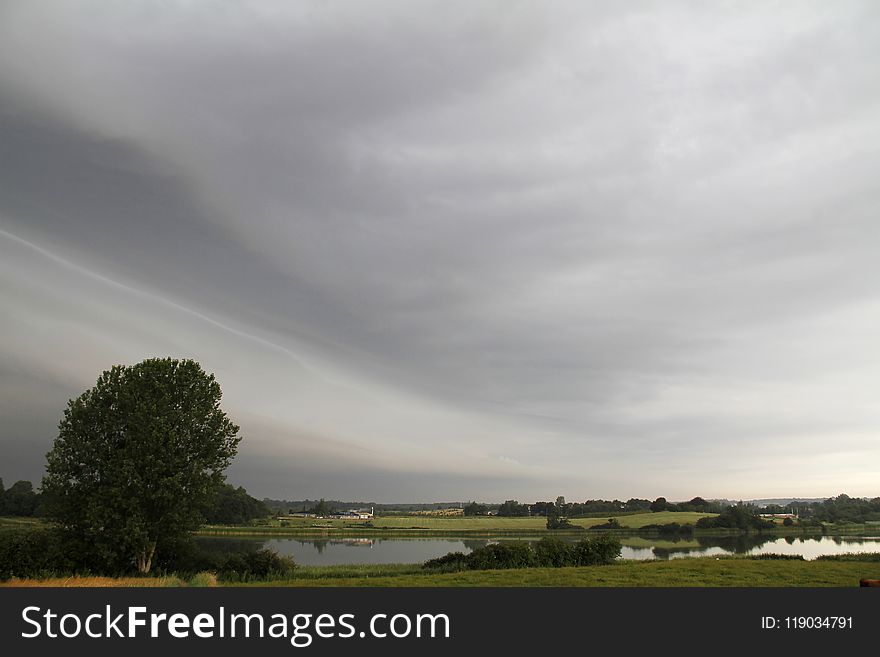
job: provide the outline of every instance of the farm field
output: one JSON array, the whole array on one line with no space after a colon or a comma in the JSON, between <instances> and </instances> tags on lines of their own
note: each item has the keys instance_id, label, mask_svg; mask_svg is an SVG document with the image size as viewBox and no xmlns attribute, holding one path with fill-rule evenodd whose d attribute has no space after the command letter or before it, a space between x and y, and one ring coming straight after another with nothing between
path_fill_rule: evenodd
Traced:
<instances>
[{"instance_id":1,"label":"farm field","mask_svg":"<svg viewBox=\"0 0 880 657\"><path fill-rule=\"evenodd\" d=\"M459 533L515 533L532 534L546 532L546 519L542 517L455 516L451 517L423 516L380 516L371 521L354 519L286 518L269 526L251 527L206 526L199 532L206 534L293 534L298 532L345 531L387 531L432 532L453 535ZM714 514L690 512L659 512L616 516L621 528L638 529L650 524L664 524L674 522L681 524L694 523L700 518ZM576 528L588 529L607 522L608 518L578 518L571 521Z\"/></svg>"}]
</instances>

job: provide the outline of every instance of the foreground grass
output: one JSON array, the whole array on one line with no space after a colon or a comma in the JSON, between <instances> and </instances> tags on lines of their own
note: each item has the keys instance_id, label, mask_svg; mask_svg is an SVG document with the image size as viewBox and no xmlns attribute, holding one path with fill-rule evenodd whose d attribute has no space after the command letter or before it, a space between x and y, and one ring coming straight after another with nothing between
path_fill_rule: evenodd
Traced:
<instances>
[{"instance_id":1,"label":"foreground grass","mask_svg":"<svg viewBox=\"0 0 880 657\"><path fill-rule=\"evenodd\" d=\"M265 586L307 587L315 586L426 587L845 587L858 586L861 578L880 577L880 563L861 562L779 561L736 558L695 558L664 561L624 561L612 565L569 568L541 568L483 571L466 571L455 573L433 574L400 568L397 573L338 576L329 569L321 576L305 573L289 580L259 584Z\"/></svg>"},{"instance_id":2,"label":"foreground grass","mask_svg":"<svg viewBox=\"0 0 880 657\"><path fill-rule=\"evenodd\" d=\"M39 587L83 588L90 587L160 588L177 587L213 587L218 585L216 576L212 573L199 573L193 576L186 578L174 575L155 577L125 577L119 578L96 576L83 576L51 577L40 579L24 579L14 578L10 580L0 582L0 587L16 588Z\"/></svg>"},{"instance_id":3,"label":"foreground grass","mask_svg":"<svg viewBox=\"0 0 880 657\"><path fill-rule=\"evenodd\" d=\"M767 560L735 558L690 558L665 561L622 561L612 565L562 568L540 568L439 573L426 572L417 564L363 565L316 567L300 567L295 576L286 580L237 584L219 584L210 573L202 573L193 577L124 578L76 577L35 580L12 580L0 586L128 587L232 586L313 587L857 587L861 578L880 578L880 562Z\"/></svg>"},{"instance_id":4,"label":"foreground grass","mask_svg":"<svg viewBox=\"0 0 880 657\"><path fill-rule=\"evenodd\" d=\"M72 576L70 577L60 577L41 579L22 579L14 578L8 581L0 582L0 587L131 587L175 587L184 586L187 582L176 576L154 577L131 577L123 578L80 576Z\"/></svg>"}]
</instances>

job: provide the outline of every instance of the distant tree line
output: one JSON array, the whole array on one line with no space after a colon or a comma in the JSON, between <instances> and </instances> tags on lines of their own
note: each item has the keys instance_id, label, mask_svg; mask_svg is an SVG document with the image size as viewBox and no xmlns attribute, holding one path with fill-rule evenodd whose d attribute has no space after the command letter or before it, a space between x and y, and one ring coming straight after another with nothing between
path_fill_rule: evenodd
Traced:
<instances>
[{"instance_id":1,"label":"distant tree line","mask_svg":"<svg viewBox=\"0 0 880 657\"><path fill-rule=\"evenodd\" d=\"M803 511L799 515L808 517L818 521L834 523L859 523L880 521L880 496L872 499L852 498L844 493L836 497L830 498ZM782 512L792 513L793 511L786 510Z\"/></svg>"},{"instance_id":2,"label":"distant tree line","mask_svg":"<svg viewBox=\"0 0 880 657\"><path fill-rule=\"evenodd\" d=\"M652 501L648 499L632 498L625 501L593 499L582 502L567 502L561 510L557 501L539 501L529 504L510 499L498 504L470 501L464 504L450 503L379 504L374 502L330 500L304 500L296 501L263 499L264 504L274 513L313 512L318 509L328 513L340 509L374 507L377 515L458 508L462 508L465 516L496 515L503 517L551 516L555 513L570 518L620 515L645 512L686 512L721 513L724 509L738 504L727 500L708 500L699 496L683 502L670 502L664 497L659 497ZM788 513L803 518L812 518L829 522L862 522L880 519L880 497L869 500L841 495L824 501L796 501L783 505L770 504L762 507L753 506L755 513Z\"/></svg>"},{"instance_id":3,"label":"distant tree line","mask_svg":"<svg viewBox=\"0 0 880 657\"><path fill-rule=\"evenodd\" d=\"M823 501L794 501L785 505L770 504L763 506L741 502L733 503L726 500L708 500L698 496L683 502L670 502L663 496L654 500L631 498L626 501L616 500L588 500L584 502L566 502L562 496L555 501L540 501L530 504L521 503L515 499L509 499L499 505L472 501L462 505L464 516L496 515L500 517L544 517L548 519L548 529L561 529L571 527L570 519L581 517L610 516L644 512L693 512L719 514L717 518L703 519L698 527L757 529L769 527L770 521L761 518L759 514L790 514L804 520L838 523L857 523L880 521L880 497L871 499L855 498L843 494ZM374 503L327 501L322 499L315 501L306 500L295 504L284 502L285 511L300 511L326 515L337 509L358 506L375 506L378 514L382 508L388 512L405 512L407 507L413 510L433 510L450 508L448 503L401 505L378 505ZM614 522L598 527L614 529ZM268 506L276 510L278 505L268 501ZM794 524L790 519L785 524Z\"/></svg>"},{"instance_id":4,"label":"distant tree line","mask_svg":"<svg viewBox=\"0 0 880 657\"><path fill-rule=\"evenodd\" d=\"M484 515L494 511L498 516L509 517L539 516L547 517L555 514L571 518L634 513L650 511L656 512L665 511L684 511L714 513L720 513L725 506L721 503L708 501L700 497L696 497L686 502L674 503L669 502L662 496L653 501L647 499L631 498L627 501L594 499L583 502L565 502L539 501L532 504L524 504L515 499L507 500L497 507L473 501L464 506L464 514L469 516Z\"/></svg>"},{"instance_id":5,"label":"distant tree line","mask_svg":"<svg viewBox=\"0 0 880 657\"><path fill-rule=\"evenodd\" d=\"M655 512L660 512L664 511L673 512L692 512L715 513L721 513L728 505L721 502L710 502L701 497L695 497L688 501L677 503L670 503L663 497L659 497L649 504L650 511Z\"/></svg>"}]
</instances>

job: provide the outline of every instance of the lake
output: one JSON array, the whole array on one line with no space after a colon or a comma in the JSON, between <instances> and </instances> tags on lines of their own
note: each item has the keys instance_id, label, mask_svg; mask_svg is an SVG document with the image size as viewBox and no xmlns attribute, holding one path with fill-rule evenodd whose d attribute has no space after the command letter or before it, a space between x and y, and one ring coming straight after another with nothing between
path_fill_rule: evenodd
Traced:
<instances>
[{"instance_id":1,"label":"lake","mask_svg":"<svg viewBox=\"0 0 880 657\"><path fill-rule=\"evenodd\" d=\"M210 550L253 550L269 548L283 555L292 556L299 565L320 566L352 564L418 563L456 551L465 553L494 541L485 539L437 538L422 539L416 538L333 538L323 539L301 538L221 538L199 537L199 543ZM625 536L620 538L623 545L621 558L640 560L743 554L755 555L768 553L801 555L806 559L813 559L821 555L880 552L880 537L792 537L733 536L729 537L694 537L678 540L671 540L649 537Z\"/></svg>"}]
</instances>

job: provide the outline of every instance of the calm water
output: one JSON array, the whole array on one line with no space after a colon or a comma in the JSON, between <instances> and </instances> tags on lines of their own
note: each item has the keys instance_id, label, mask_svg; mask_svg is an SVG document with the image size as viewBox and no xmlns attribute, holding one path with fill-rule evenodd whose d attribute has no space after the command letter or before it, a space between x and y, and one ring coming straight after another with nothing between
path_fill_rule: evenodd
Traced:
<instances>
[{"instance_id":1,"label":"calm water","mask_svg":"<svg viewBox=\"0 0 880 657\"><path fill-rule=\"evenodd\" d=\"M200 542L208 549L233 550L269 548L283 555L292 556L299 565L313 565L417 563L455 551L467 552L493 541L482 539L433 538L429 539L400 538L396 539L343 538L331 539L308 539L286 538L257 539L199 538ZM809 560L821 555L848 553L880 552L880 537L775 537L737 536L733 537L703 537L674 541L637 537L623 537L622 558L639 560L738 554L755 554L770 553L800 555Z\"/></svg>"}]
</instances>

